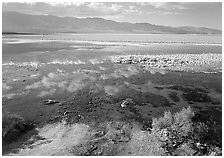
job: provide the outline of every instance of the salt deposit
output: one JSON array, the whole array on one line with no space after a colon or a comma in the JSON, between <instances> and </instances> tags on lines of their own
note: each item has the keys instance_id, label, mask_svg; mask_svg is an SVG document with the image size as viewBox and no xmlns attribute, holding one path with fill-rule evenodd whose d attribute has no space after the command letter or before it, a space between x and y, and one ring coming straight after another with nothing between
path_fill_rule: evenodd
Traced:
<instances>
[{"instance_id":1,"label":"salt deposit","mask_svg":"<svg viewBox=\"0 0 224 158\"><path fill-rule=\"evenodd\" d=\"M51 62L46 63L48 64L59 64L66 65L79 64L85 64L85 62L79 60L75 61L69 60L66 59L66 60L61 61L63 60L54 60Z\"/></svg>"},{"instance_id":2,"label":"salt deposit","mask_svg":"<svg viewBox=\"0 0 224 158\"><path fill-rule=\"evenodd\" d=\"M177 71L195 71L206 72L207 69L211 70L212 69L216 71L220 72L221 68L222 56L221 54L174 54L170 55L133 55L115 56L109 57L112 62L124 64L139 64L139 65L148 67L153 68L157 68L166 70Z\"/></svg>"},{"instance_id":3,"label":"salt deposit","mask_svg":"<svg viewBox=\"0 0 224 158\"><path fill-rule=\"evenodd\" d=\"M14 66L21 67L25 67L29 66L37 68L40 66L44 65L44 63L40 63L36 61L30 62L15 62L17 63L10 61L12 62L4 63L3 62L2 66Z\"/></svg>"}]
</instances>

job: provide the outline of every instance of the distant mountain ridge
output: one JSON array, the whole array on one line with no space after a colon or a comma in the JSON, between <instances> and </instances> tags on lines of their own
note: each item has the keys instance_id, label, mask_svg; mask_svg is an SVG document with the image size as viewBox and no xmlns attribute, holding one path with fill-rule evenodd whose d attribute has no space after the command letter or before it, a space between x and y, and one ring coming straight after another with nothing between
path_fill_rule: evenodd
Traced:
<instances>
[{"instance_id":1,"label":"distant mountain ridge","mask_svg":"<svg viewBox=\"0 0 224 158\"><path fill-rule=\"evenodd\" d=\"M202 27L193 27L189 26L179 27L164 26L160 25L155 25L148 23L140 23L118 22L104 19L100 18L85 18L65 17L61 17L49 15L34 15L26 14L15 12L2 12L2 32L15 32L20 33L18 32L29 33L70 33L68 32L75 33L132 33L141 34L148 33L163 34L167 33L174 34L222 34L221 30L214 29Z\"/></svg>"}]
</instances>

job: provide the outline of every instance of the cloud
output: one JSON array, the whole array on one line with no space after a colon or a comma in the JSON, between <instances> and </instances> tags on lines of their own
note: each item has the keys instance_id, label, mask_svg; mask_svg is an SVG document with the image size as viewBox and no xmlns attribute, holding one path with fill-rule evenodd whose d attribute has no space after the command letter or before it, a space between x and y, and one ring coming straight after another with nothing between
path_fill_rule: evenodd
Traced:
<instances>
[{"instance_id":1,"label":"cloud","mask_svg":"<svg viewBox=\"0 0 224 158\"><path fill-rule=\"evenodd\" d=\"M74 80L71 82L70 82L69 86L65 89L70 92L74 92L83 88L86 86L82 81L78 81Z\"/></svg>"},{"instance_id":2,"label":"cloud","mask_svg":"<svg viewBox=\"0 0 224 158\"><path fill-rule=\"evenodd\" d=\"M192 3L188 3L174 2L140 2L142 3L137 3L138 5L143 7L146 8L147 11L145 13L149 15L175 15L186 14L186 13L182 11L184 11L188 10L193 9Z\"/></svg>"},{"instance_id":3,"label":"cloud","mask_svg":"<svg viewBox=\"0 0 224 158\"><path fill-rule=\"evenodd\" d=\"M104 88L105 92L109 95L114 95L119 92L119 87L115 86L104 86Z\"/></svg>"},{"instance_id":4,"label":"cloud","mask_svg":"<svg viewBox=\"0 0 224 158\"><path fill-rule=\"evenodd\" d=\"M25 89L27 90L32 89L37 89L41 87L41 82L36 82L31 85L27 85Z\"/></svg>"},{"instance_id":5,"label":"cloud","mask_svg":"<svg viewBox=\"0 0 224 158\"><path fill-rule=\"evenodd\" d=\"M139 73L139 70L134 66L128 66L126 67L122 67L124 68L117 67L117 68L113 73L109 74L102 74L100 78L101 79L105 80L107 79L116 78L120 78L124 77L128 78L133 75L135 75Z\"/></svg>"},{"instance_id":6,"label":"cloud","mask_svg":"<svg viewBox=\"0 0 224 158\"><path fill-rule=\"evenodd\" d=\"M11 99L16 96L26 95L31 91L25 91L27 92L22 91L24 92L14 93L12 93L4 95L1 96L3 97L7 97L5 98Z\"/></svg>"},{"instance_id":7,"label":"cloud","mask_svg":"<svg viewBox=\"0 0 224 158\"><path fill-rule=\"evenodd\" d=\"M10 2L8 3L3 3L2 7L4 12L5 11L15 11L27 14L46 15L53 15L63 17L67 16L74 17L102 17L102 18L115 16L115 20L117 18L122 18L124 14L132 14L141 15L143 11L136 8L136 3L132 2L128 3L122 2L124 3L117 3L89 2L42 2L16 3Z\"/></svg>"},{"instance_id":8,"label":"cloud","mask_svg":"<svg viewBox=\"0 0 224 158\"><path fill-rule=\"evenodd\" d=\"M144 6L150 5L150 2L136 2L137 5Z\"/></svg>"},{"instance_id":9,"label":"cloud","mask_svg":"<svg viewBox=\"0 0 224 158\"><path fill-rule=\"evenodd\" d=\"M121 5L113 4L112 3L111 7L108 7L111 9L116 12L117 11L118 11L123 7Z\"/></svg>"},{"instance_id":10,"label":"cloud","mask_svg":"<svg viewBox=\"0 0 224 158\"><path fill-rule=\"evenodd\" d=\"M189 7L188 3L174 2L141 2L136 4L139 4L137 5L144 6L151 6L157 9L168 10L186 10L191 8Z\"/></svg>"},{"instance_id":11,"label":"cloud","mask_svg":"<svg viewBox=\"0 0 224 158\"><path fill-rule=\"evenodd\" d=\"M135 8L136 7L132 5L128 7L130 8L128 9L132 9L131 10Z\"/></svg>"},{"instance_id":12,"label":"cloud","mask_svg":"<svg viewBox=\"0 0 224 158\"><path fill-rule=\"evenodd\" d=\"M80 6L86 3L84 2L49 2L47 3L53 6L66 6L64 7L69 6Z\"/></svg>"},{"instance_id":13,"label":"cloud","mask_svg":"<svg viewBox=\"0 0 224 158\"><path fill-rule=\"evenodd\" d=\"M152 2L148 4L156 8L169 9L170 5L169 2L159 2L161 3L157 2Z\"/></svg>"},{"instance_id":14,"label":"cloud","mask_svg":"<svg viewBox=\"0 0 224 158\"><path fill-rule=\"evenodd\" d=\"M143 13L144 12L137 9L126 9L124 13L125 14L132 14L132 13L136 15L142 15Z\"/></svg>"},{"instance_id":15,"label":"cloud","mask_svg":"<svg viewBox=\"0 0 224 158\"><path fill-rule=\"evenodd\" d=\"M111 12L116 12L120 10L122 7L122 5L115 4L111 4L110 6L105 5L104 3L93 2L89 3L88 5L88 2L86 6L88 6L90 8L97 9L99 11L110 12L113 11Z\"/></svg>"},{"instance_id":16,"label":"cloud","mask_svg":"<svg viewBox=\"0 0 224 158\"><path fill-rule=\"evenodd\" d=\"M7 94L2 96L5 97L9 99L13 98L13 97L17 95L13 93L11 94Z\"/></svg>"},{"instance_id":17,"label":"cloud","mask_svg":"<svg viewBox=\"0 0 224 158\"><path fill-rule=\"evenodd\" d=\"M56 83L51 80L52 79L44 76L41 83L42 83L42 86L46 88L49 88L55 85Z\"/></svg>"},{"instance_id":18,"label":"cloud","mask_svg":"<svg viewBox=\"0 0 224 158\"><path fill-rule=\"evenodd\" d=\"M56 89L52 89L48 91L41 91L39 95L37 96L39 97L43 97L49 95L53 95L56 91Z\"/></svg>"},{"instance_id":19,"label":"cloud","mask_svg":"<svg viewBox=\"0 0 224 158\"><path fill-rule=\"evenodd\" d=\"M13 87L6 85L8 84L2 83L2 89L6 89L7 90L12 88Z\"/></svg>"},{"instance_id":20,"label":"cloud","mask_svg":"<svg viewBox=\"0 0 224 158\"><path fill-rule=\"evenodd\" d=\"M61 70L61 74L57 69L57 73L50 72L47 76L43 76L41 80L32 84L33 85L27 85L25 89L28 90L32 89L43 90L39 95L39 97L45 96L47 95L51 95L57 91L55 90L58 90L62 92L66 90L70 92L74 92L83 88L89 84L91 82L96 80L96 78L91 75L94 74L98 73L98 71L90 70L84 69L86 70L79 70L75 71L72 73L66 73L62 71Z\"/></svg>"},{"instance_id":21,"label":"cloud","mask_svg":"<svg viewBox=\"0 0 224 158\"><path fill-rule=\"evenodd\" d=\"M33 3L35 2L31 3L3 3L3 11L15 11L30 14L37 14L63 16L74 16L78 17L95 16L99 16L112 15L121 14L123 9L122 10L123 5L93 2L46 2L48 3L40 2Z\"/></svg>"},{"instance_id":22,"label":"cloud","mask_svg":"<svg viewBox=\"0 0 224 158\"><path fill-rule=\"evenodd\" d=\"M184 14L182 13L181 13L173 11L164 11L159 10L155 11L147 12L146 14L150 15L154 14L155 15L175 15Z\"/></svg>"}]
</instances>

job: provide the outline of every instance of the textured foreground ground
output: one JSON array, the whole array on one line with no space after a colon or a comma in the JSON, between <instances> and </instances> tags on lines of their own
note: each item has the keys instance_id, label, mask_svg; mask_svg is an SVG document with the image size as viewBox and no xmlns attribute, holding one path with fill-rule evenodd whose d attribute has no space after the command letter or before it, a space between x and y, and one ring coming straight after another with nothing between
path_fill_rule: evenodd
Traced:
<instances>
[{"instance_id":1,"label":"textured foreground ground","mask_svg":"<svg viewBox=\"0 0 224 158\"><path fill-rule=\"evenodd\" d=\"M217 53L196 54L192 49L193 53L178 54L180 46L172 48L177 53L162 55L152 55L147 54L148 47L120 46L111 46L103 49L98 45L88 46L88 50L72 50L69 43L51 45L44 43L32 47L32 44L24 45L20 43L16 46L8 44L4 46L4 50L12 51L19 46L30 53L24 53L11 55L3 54L3 81L2 85L3 95L2 109L3 113L3 155L131 155L135 156L148 155L167 155L165 149L161 147L161 143L152 132L152 118L157 118L163 115L164 111L176 112L189 105L195 112L195 120L204 122L213 120L216 124L217 129L221 131L222 113L222 80L221 65L222 61L221 54ZM186 145L178 148L177 155L203 155L199 152ZM137 55L132 52L128 53L124 51L145 49L143 54ZM165 49L156 46L150 49ZM215 142L217 147L221 148L220 143ZM45 48L50 51L39 51ZM49 99L56 102L49 103ZM96 46L100 47L96 51ZM200 47L206 50L208 48Z\"/></svg>"}]
</instances>

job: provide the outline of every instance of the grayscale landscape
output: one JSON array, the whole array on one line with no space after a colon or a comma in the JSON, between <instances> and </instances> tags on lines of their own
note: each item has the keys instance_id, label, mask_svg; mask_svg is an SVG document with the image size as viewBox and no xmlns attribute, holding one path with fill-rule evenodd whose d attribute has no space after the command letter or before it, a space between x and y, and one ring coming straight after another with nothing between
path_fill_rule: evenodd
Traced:
<instances>
[{"instance_id":1,"label":"grayscale landscape","mask_svg":"<svg viewBox=\"0 0 224 158\"><path fill-rule=\"evenodd\" d=\"M144 2L140 3L128 2L123 3L113 2L104 3L90 2L81 3L69 2L48 3L42 2L21 3L5 2L2 6L2 152L3 156L218 156L222 155L222 37L221 22L222 2L207 3L203 2L193 3L165 2L156 3Z\"/></svg>"}]
</instances>

